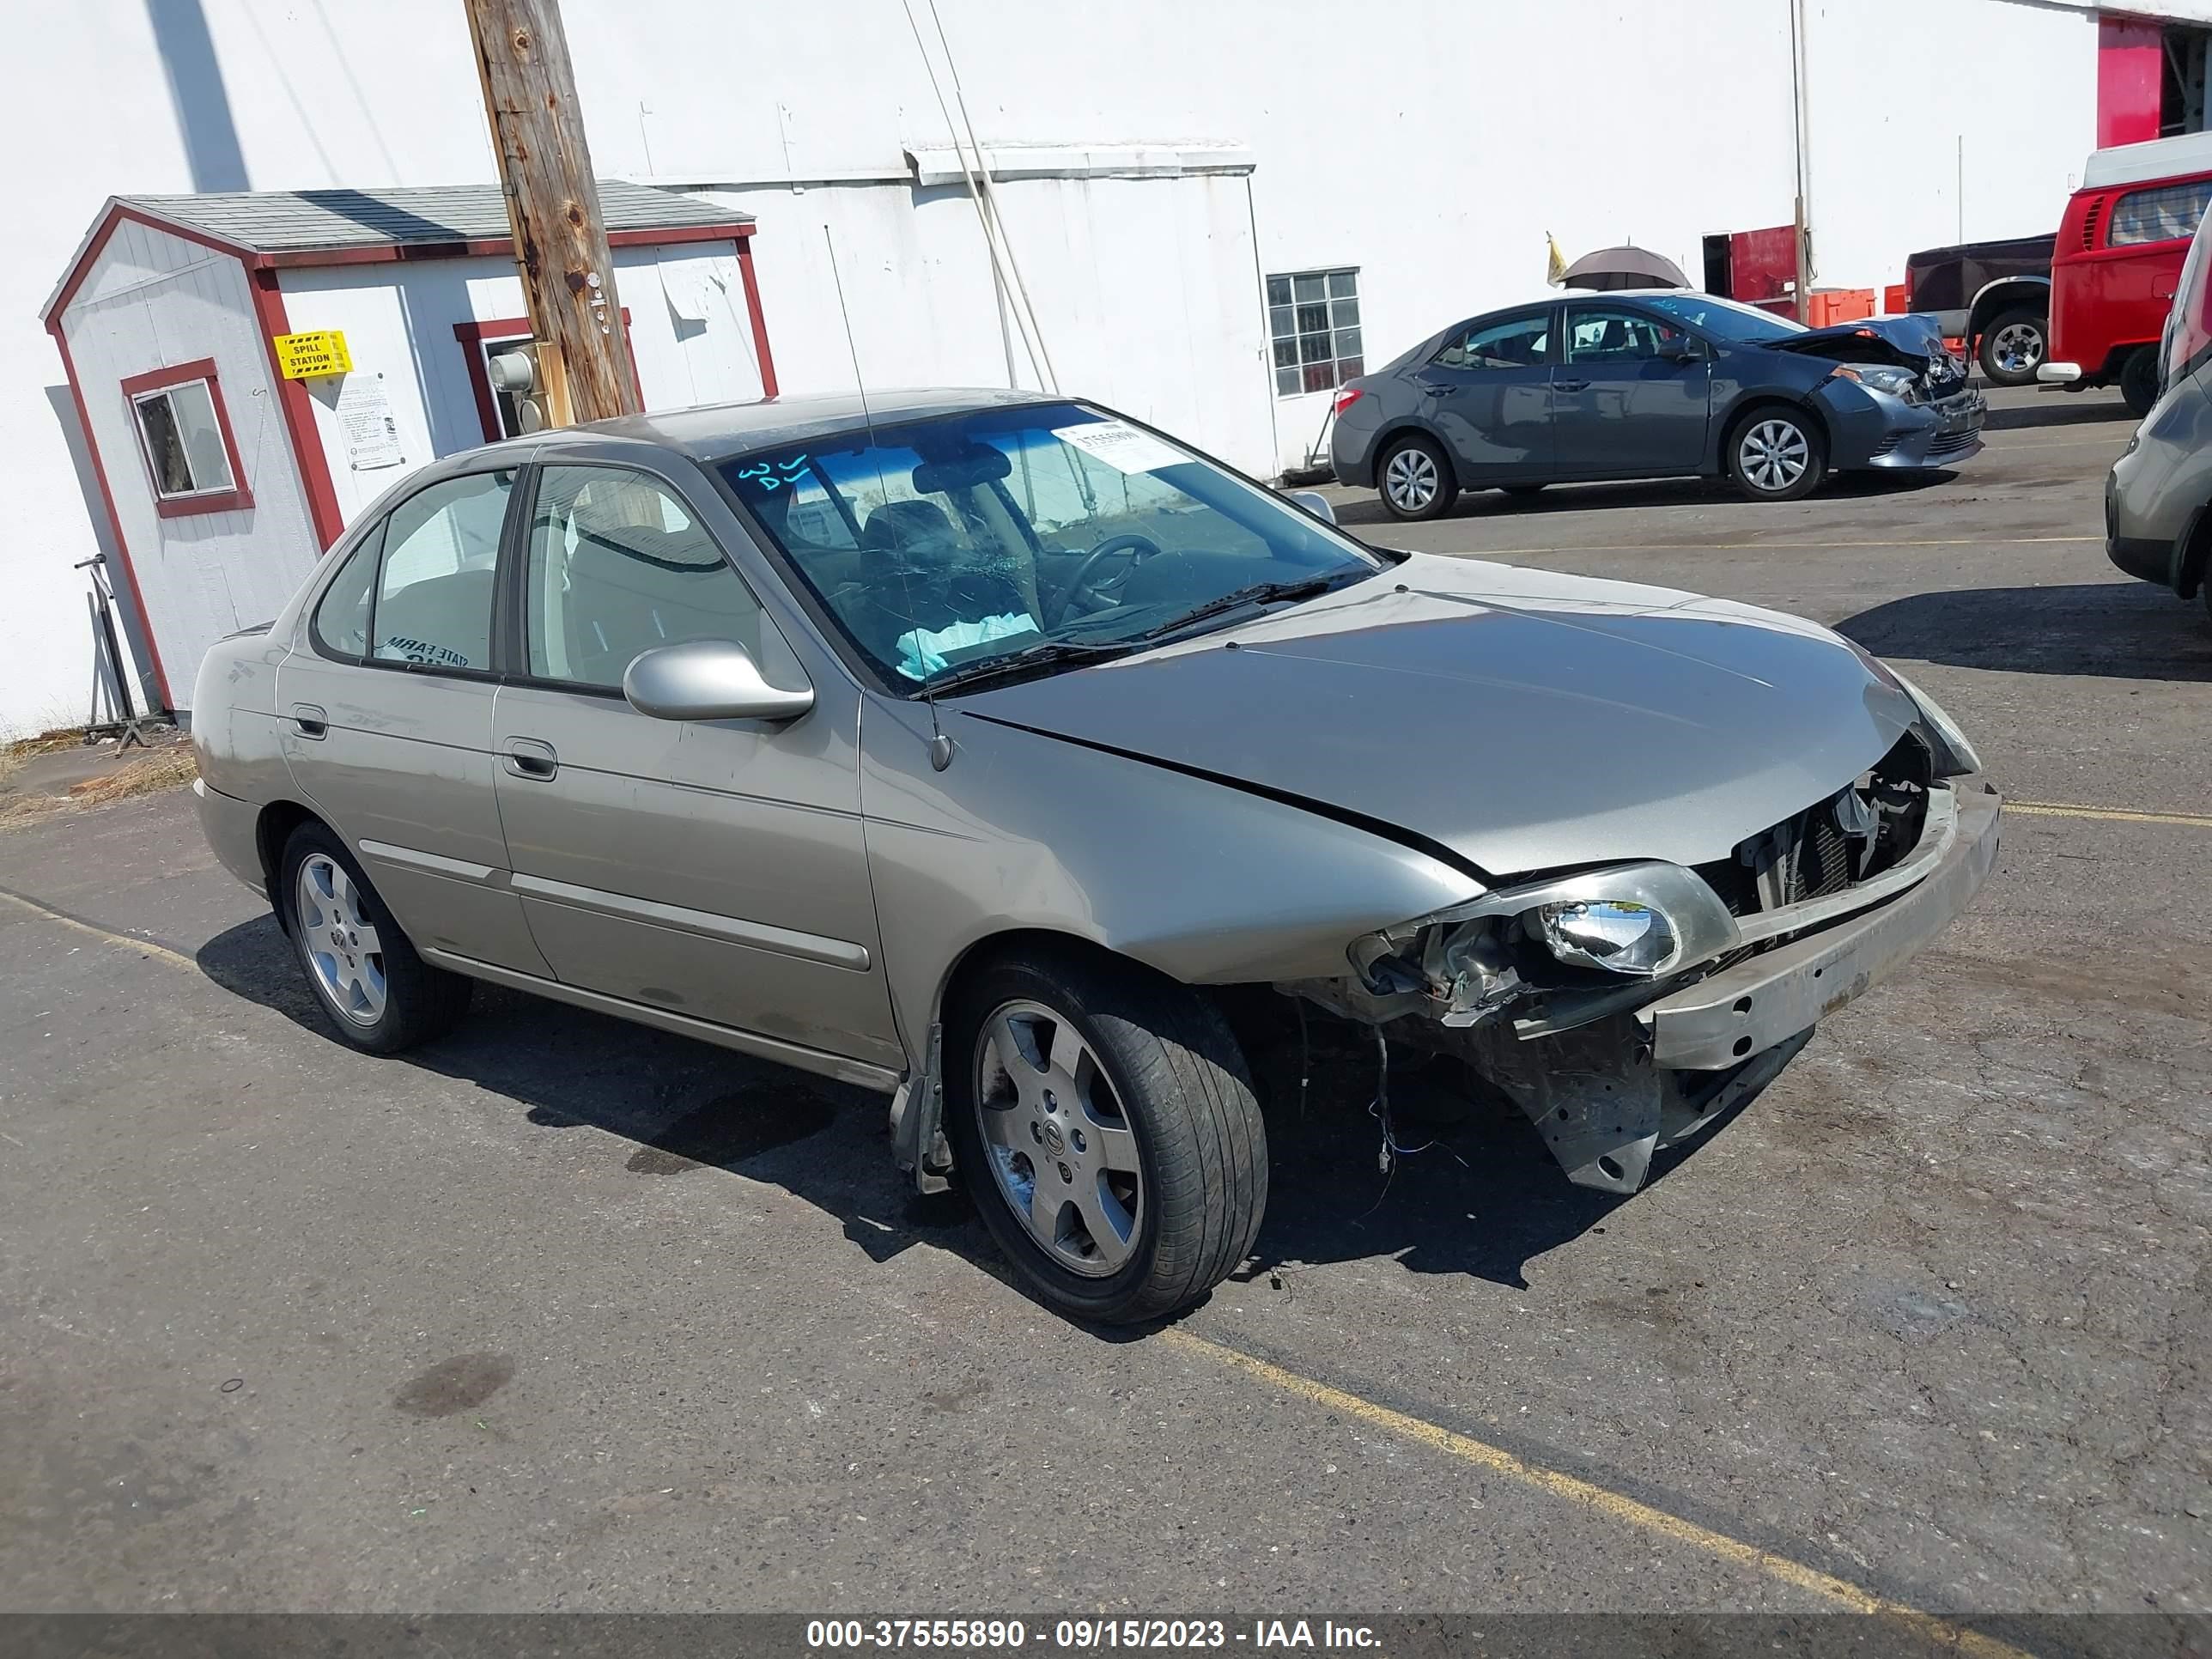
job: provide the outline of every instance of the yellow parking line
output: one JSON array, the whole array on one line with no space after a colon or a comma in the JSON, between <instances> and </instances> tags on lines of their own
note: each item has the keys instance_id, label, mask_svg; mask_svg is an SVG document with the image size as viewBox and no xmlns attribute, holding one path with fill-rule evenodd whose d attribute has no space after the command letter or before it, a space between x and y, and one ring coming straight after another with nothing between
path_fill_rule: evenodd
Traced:
<instances>
[{"instance_id":1,"label":"yellow parking line","mask_svg":"<svg viewBox=\"0 0 2212 1659\"><path fill-rule=\"evenodd\" d=\"M2172 812L2158 812L2102 808L2074 805L2008 801L2003 810L2010 814L2070 817L2121 822L2166 824L2212 830L2212 816Z\"/></svg>"},{"instance_id":2,"label":"yellow parking line","mask_svg":"<svg viewBox=\"0 0 2212 1659\"><path fill-rule=\"evenodd\" d=\"M90 936L109 945L126 948L145 957L198 972L198 966L191 958L167 946L100 928L21 896L0 889L0 902L11 905L58 925Z\"/></svg>"},{"instance_id":3,"label":"yellow parking line","mask_svg":"<svg viewBox=\"0 0 2212 1659\"><path fill-rule=\"evenodd\" d=\"M1911 1608L1828 1573L1569 1474L1530 1463L1511 1452L1373 1402L1178 1328L1161 1331L1159 1340L1189 1355L1243 1372L1294 1396L1438 1451L1497 1475L1722 1559L1749 1568L1850 1612L1875 1616L1907 1627L1932 1644L1976 1659L2028 1659L2022 1650L1945 1619Z\"/></svg>"}]
</instances>

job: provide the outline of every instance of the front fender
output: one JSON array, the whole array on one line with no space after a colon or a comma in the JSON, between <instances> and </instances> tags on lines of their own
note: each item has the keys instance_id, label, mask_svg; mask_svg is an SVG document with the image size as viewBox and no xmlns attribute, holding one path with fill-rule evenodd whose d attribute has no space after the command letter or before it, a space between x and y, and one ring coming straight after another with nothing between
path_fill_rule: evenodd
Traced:
<instances>
[{"instance_id":1,"label":"front fender","mask_svg":"<svg viewBox=\"0 0 2212 1659\"><path fill-rule=\"evenodd\" d=\"M861 804L890 994L910 1064L921 1065L951 970L975 947L1002 934L1039 930L1093 943L1189 984L1212 984L1341 975L1354 938L1479 896L1484 886L1468 871L1340 818L1231 786L939 707L954 757L941 774L928 762L929 714L922 705L872 697L861 721Z\"/></svg>"}]
</instances>

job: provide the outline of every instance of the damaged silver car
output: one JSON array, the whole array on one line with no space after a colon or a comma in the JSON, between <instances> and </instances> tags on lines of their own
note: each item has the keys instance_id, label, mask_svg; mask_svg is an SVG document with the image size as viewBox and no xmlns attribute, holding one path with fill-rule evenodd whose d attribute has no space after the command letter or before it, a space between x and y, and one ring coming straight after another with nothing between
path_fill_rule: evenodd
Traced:
<instances>
[{"instance_id":1,"label":"damaged silver car","mask_svg":"<svg viewBox=\"0 0 2212 1659\"><path fill-rule=\"evenodd\" d=\"M1442 1053L1528 1113L1573 1182L1631 1193L1657 1150L1691 1134L1778 1071L1822 1019L1894 969L1959 912L1992 867L2000 808L1968 741L1926 695L1832 631L1783 615L1659 589L1377 550L1152 429L1084 403L1005 393L929 392L702 409L533 435L441 461L367 510L276 622L214 648L193 705L204 824L225 865L268 896L335 1032L374 1053L432 1040L459 1017L477 980L528 990L884 1091L898 1162L926 1191L960 1183L1036 1294L1071 1316L1139 1321L1199 1298L1249 1253L1267 1195L1267 1130L1231 1004L1348 1022L1378 1054Z\"/></svg>"}]
</instances>

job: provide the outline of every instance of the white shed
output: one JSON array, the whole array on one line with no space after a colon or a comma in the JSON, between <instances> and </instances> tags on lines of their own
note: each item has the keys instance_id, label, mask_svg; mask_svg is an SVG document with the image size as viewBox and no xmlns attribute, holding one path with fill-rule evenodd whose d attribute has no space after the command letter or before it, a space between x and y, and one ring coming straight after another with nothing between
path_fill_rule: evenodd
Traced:
<instances>
[{"instance_id":1,"label":"white shed","mask_svg":"<svg viewBox=\"0 0 2212 1659\"><path fill-rule=\"evenodd\" d=\"M214 639L274 615L355 514L411 467L507 434L514 414L487 376L488 353L529 337L504 200L496 186L111 198L40 313L60 350L111 520L151 702L186 713L199 659ZM606 180L599 189L642 402L649 409L774 395L777 386L749 246L751 216L667 191Z\"/></svg>"}]
</instances>

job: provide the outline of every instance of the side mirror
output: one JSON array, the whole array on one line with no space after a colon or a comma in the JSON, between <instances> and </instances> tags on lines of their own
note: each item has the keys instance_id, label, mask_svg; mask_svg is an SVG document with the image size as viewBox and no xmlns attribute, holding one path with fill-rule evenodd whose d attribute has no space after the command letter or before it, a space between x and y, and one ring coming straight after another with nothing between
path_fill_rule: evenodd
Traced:
<instances>
[{"instance_id":1,"label":"side mirror","mask_svg":"<svg viewBox=\"0 0 2212 1659\"><path fill-rule=\"evenodd\" d=\"M1325 495L1312 490L1296 490L1289 493L1287 498L1325 522L1334 526L1338 522L1332 504Z\"/></svg>"},{"instance_id":2,"label":"side mirror","mask_svg":"<svg viewBox=\"0 0 2212 1659\"><path fill-rule=\"evenodd\" d=\"M642 714L659 719L684 721L743 719L783 721L797 718L814 706L811 688L788 691L769 684L745 649L733 642L710 639L649 649L632 661L623 677L623 690L629 703Z\"/></svg>"},{"instance_id":3,"label":"side mirror","mask_svg":"<svg viewBox=\"0 0 2212 1659\"><path fill-rule=\"evenodd\" d=\"M1657 354L1661 360L1677 364L1695 362L1702 359L1705 354L1696 341L1685 340L1680 342L1662 346Z\"/></svg>"}]
</instances>

